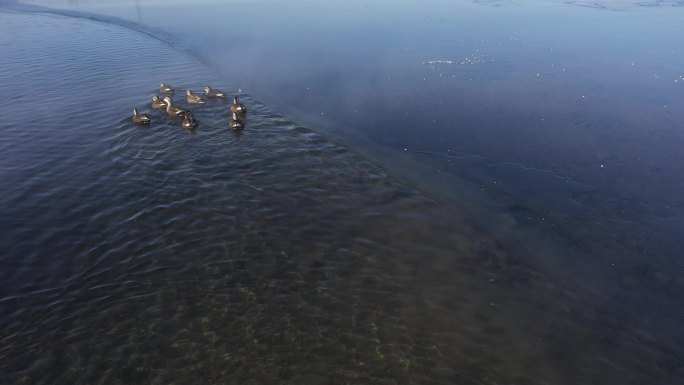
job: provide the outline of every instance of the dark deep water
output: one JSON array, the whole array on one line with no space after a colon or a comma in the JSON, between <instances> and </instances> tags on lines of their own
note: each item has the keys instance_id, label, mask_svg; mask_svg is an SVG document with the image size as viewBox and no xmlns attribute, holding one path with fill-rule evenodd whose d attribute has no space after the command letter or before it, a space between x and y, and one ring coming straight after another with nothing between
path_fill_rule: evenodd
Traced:
<instances>
[{"instance_id":1,"label":"dark deep water","mask_svg":"<svg viewBox=\"0 0 684 385\"><path fill-rule=\"evenodd\" d=\"M0 144L0 384L138 383L181 384L674 384L684 382L684 260L681 237L684 232L684 49L684 10L677 1L570 3L547 2L302 2L280 1L222 2L156 2L56 1L54 10L0 2L0 111L3 139ZM176 122L150 110L148 101L161 81L198 90L207 83L240 95L251 110L244 133L229 132L226 106L216 102L195 110L200 129L188 133ZM134 105L148 112L155 122L149 128L130 125L129 112Z\"/></svg>"}]
</instances>

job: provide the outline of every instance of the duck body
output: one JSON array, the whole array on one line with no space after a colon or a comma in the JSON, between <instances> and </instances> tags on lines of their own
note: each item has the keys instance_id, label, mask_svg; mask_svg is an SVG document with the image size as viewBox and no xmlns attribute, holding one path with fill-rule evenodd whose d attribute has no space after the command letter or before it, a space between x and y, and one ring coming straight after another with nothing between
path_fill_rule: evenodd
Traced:
<instances>
[{"instance_id":1,"label":"duck body","mask_svg":"<svg viewBox=\"0 0 684 385\"><path fill-rule=\"evenodd\" d=\"M207 85L204 89L205 95L210 98L222 98L226 99L228 95L224 92L218 89L214 89Z\"/></svg>"},{"instance_id":2,"label":"duck body","mask_svg":"<svg viewBox=\"0 0 684 385\"><path fill-rule=\"evenodd\" d=\"M151 104L153 109L166 109L167 105L166 103L159 98L159 96L155 95L152 98L152 102Z\"/></svg>"},{"instance_id":3,"label":"duck body","mask_svg":"<svg viewBox=\"0 0 684 385\"><path fill-rule=\"evenodd\" d=\"M151 120L147 115L139 113L136 107L133 110L133 115L132 119L133 123L143 125L149 125L151 121Z\"/></svg>"},{"instance_id":4,"label":"duck body","mask_svg":"<svg viewBox=\"0 0 684 385\"><path fill-rule=\"evenodd\" d=\"M174 92L174 88L169 85L165 83L161 83L160 86L160 92L166 94L173 94Z\"/></svg>"},{"instance_id":5,"label":"duck body","mask_svg":"<svg viewBox=\"0 0 684 385\"><path fill-rule=\"evenodd\" d=\"M168 96L164 98L164 102L167 104L166 109L167 114L172 117L176 117L181 116L185 114L185 110L179 108L172 105L172 98Z\"/></svg>"},{"instance_id":6,"label":"duck body","mask_svg":"<svg viewBox=\"0 0 684 385\"><path fill-rule=\"evenodd\" d=\"M197 121L195 120L190 112L186 112L184 115L184 118L182 123L182 127L186 129L195 129L198 125Z\"/></svg>"},{"instance_id":7,"label":"duck body","mask_svg":"<svg viewBox=\"0 0 684 385\"><path fill-rule=\"evenodd\" d=\"M206 102L205 101L201 96L194 94L191 90L187 90L186 93L186 99L188 103L195 104L203 104Z\"/></svg>"},{"instance_id":8,"label":"duck body","mask_svg":"<svg viewBox=\"0 0 684 385\"><path fill-rule=\"evenodd\" d=\"M244 129L244 123L237 114L238 113L233 112L232 115L232 119L229 123L229 128L236 130L240 130Z\"/></svg>"},{"instance_id":9,"label":"duck body","mask_svg":"<svg viewBox=\"0 0 684 385\"><path fill-rule=\"evenodd\" d=\"M234 99L233 103L230 108L231 113L236 114L238 114L244 116L247 112L247 110L245 106L240 103L238 97L234 97Z\"/></svg>"}]
</instances>

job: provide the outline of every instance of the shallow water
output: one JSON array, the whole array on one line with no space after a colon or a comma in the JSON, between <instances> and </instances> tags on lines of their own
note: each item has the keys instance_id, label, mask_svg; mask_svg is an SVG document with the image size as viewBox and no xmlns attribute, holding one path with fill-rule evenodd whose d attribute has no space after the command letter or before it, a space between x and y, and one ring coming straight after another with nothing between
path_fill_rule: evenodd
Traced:
<instances>
[{"instance_id":1,"label":"shallow water","mask_svg":"<svg viewBox=\"0 0 684 385\"><path fill-rule=\"evenodd\" d=\"M0 59L5 140L0 144L3 187L0 206L2 256L0 377L9 383L306 383L607 384L677 383L682 377L681 259L677 234L681 234L678 169L667 161L677 161L681 109L663 114L648 111L663 100L673 105L682 95L637 76L648 71L615 75L633 88L646 87L652 106L628 91L614 102L626 113L631 102L641 108L612 127L615 110L586 106L553 93L554 81L531 79L521 97L502 102L495 95L512 89L521 75L498 79L520 63L503 61L505 69L491 69L503 60L478 51L480 42L463 42L472 64L448 64L442 55L413 54L367 63L351 60L342 64L367 66L364 72L405 70L395 89L372 77L348 99L350 68L337 72L332 64L349 54L348 37L341 38L333 56L304 56L317 50L303 45L293 65L253 56L277 54L270 49L307 30L301 26L266 45L269 29L219 29L213 37L199 26L162 25L173 9L142 7L136 23L97 17L105 23L70 17L11 11L0 13L3 38ZM127 118L132 106L145 106L162 79L183 89L210 83L236 94L238 86L260 95L242 94L250 110L247 131L236 135L228 130L226 107L216 102L196 111L200 129L188 133L176 122L154 113L151 128L132 126ZM485 198L459 195L446 202L437 177L415 175L425 168L489 191ZM282 14L258 8L235 22L277 23ZM513 43L509 43L540 61L542 43ZM98 8L94 10L126 19L134 7ZM619 164L632 176L586 170ZM647 172L621 158L626 154L647 158ZM333 35L331 19L316 18L314 28ZM537 112L553 122L554 131L532 124ZM365 55L388 42L380 38L358 48ZM408 117L392 120L407 98L412 97ZM642 121L651 121L659 136L637 129ZM282 76L287 67L302 68L302 78ZM559 80L559 85L592 83L592 72L583 80ZM277 109L313 125L313 130L292 122ZM357 101L370 110L347 119ZM319 96L335 89L331 100L347 101L333 106ZM424 19L414 33L443 19ZM232 35L227 51L211 51ZM659 187L646 189L648 170ZM434 108L437 100L456 106L452 109ZM492 7L464 8L490 15ZM598 96L607 89L598 86L585 96ZM394 161L416 166L397 171ZM304 85L319 87L307 99ZM211 7L191 10L206 17ZM256 42L237 39L235 30ZM324 114L316 118L301 105ZM522 108L534 99L534 111ZM640 150L646 143L659 151Z\"/></svg>"}]
</instances>

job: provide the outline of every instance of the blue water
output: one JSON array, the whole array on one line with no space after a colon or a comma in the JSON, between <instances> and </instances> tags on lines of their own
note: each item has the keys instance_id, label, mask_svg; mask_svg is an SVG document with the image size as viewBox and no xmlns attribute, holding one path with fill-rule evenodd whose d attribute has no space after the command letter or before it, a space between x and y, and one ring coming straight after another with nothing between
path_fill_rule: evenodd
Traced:
<instances>
[{"instance_id":1,"label":"blue water","mask_svg":"<svg viewBox=\"0 0 684 385\"><path fill-rule=\"evenodd\" d=\"M2 278L0 286L0 377L3 383L294 383L591 384L679 383L684 377L681 234L684 229L682 170L684 133L683 11L678 2L606 2L565 4L554 2L290 2L60 2L0 5L0 74L4 141L0 145ZM206 83L240 96L251 111L243 134L229 132L227 106L217 102L194 110L201 127L193 133L148 107L160 81L199 91ZM133 105L145 110L154 120L149 128L133 126L128 118Z\"/></svg>"}]
</instances>

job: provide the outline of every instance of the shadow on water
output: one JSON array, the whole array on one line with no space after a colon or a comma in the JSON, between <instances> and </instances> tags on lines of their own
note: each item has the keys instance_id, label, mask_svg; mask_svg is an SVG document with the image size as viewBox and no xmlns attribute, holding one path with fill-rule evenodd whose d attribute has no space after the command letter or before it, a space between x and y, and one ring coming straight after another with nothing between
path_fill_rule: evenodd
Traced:
<instances>
[{"instance_id":1,"label":"shadow on water","mask_svg":"<svg viewBox=\"0 0 684 385\"><path fill-rule=\"evenodd\" d=\"M0 281L1 377L12 383L245 383L626 384L675 382L682 377L680 312L664 308L679 298L677 283L644 265L634 274L621 274L623 287L643 287L646 281L665 294L654 298L647 290L637 302L657 311L634 314L634 293L617 294L611 282L601 291L604 272L582 258L572 258L600 245L589 232L561 242L578 242L565 254L551 246L558 234L534 223L553 220L556 226L579 227L569 212L597 196L593 186L545 169L444 150L416 151L399 158L389 151L380 156L407 165L420 158L410 170L444 171L445 191L459 190L464 203L452 205L413 186L435 186L441 179L431 176L426 184L401 182L364 155L396 144L366 145L360 138L354 151L294 122L248 95L241 97L250 108L246 131L237 136L227 130L227 107L216 103L195 110L200 126L194 133L180 129L178 121L150 111L152 127L136 127L127 120L131 105L146 106L161 79L182 89L202 87L204 82L225 86L192 47L167 33L129 21L83 13L16 6L17 13L0 13L4 35L0 74L7 127L1 149L0 176L5 182L0 200L0 243L4 245ZM483 187L500 195L496 202L487 202L476 194ZM529 194L541 198L534 204L519 204ZM40 89L42 104L26 103ZM547 208L564 202L552 216ZM530 235L518 228L528 222Z\"/></svg>"}]
</instances>

